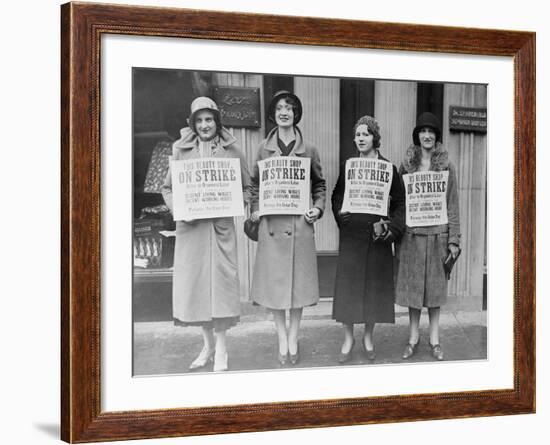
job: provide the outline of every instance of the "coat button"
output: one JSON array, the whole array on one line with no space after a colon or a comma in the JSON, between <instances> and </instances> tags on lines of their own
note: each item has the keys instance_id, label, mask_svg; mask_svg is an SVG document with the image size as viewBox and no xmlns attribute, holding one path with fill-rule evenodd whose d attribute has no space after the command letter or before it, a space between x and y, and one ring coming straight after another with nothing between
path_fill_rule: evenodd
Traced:
<instances>
[{"instance_id":1,"label":"coat button","mask_svg":"<svg viewBox=\"0 0 550 445\"><path fill-rule=\"evenodd\" d=\"M288 229L285 233L289 236L293 233L289 230Z\"/></svg>"},{"instance_id":2,"label":"coat button","mask_svg":"<svg viewBox=\"0 0 550 445\"><path fill-rule=\"evenodd\" d=\"M271 230L269 233L270 236L273 236L274 234L273 230L272 232Z\"/></svg>"}]
</instances>

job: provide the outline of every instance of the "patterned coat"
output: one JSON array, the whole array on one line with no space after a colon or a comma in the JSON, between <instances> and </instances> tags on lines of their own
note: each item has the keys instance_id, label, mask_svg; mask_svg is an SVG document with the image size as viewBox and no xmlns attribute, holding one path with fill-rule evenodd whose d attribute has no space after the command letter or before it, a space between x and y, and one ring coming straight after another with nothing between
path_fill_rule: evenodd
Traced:
<instances>
[{"instance_id":1,"label":"patterned coat","mask_svg":"<svg viewBox=\"0 0 550 445\"><path fill-rule=\"evenodd\" d=\"M443 262L447 256L449 244L460 245L460 226L457 181L455 166L448 160L448 153L439 142L432 153L430 171L449 171L448 182L446 194L447 204L448 224L423 227L407 227L401 243L398 248L399 265L397 278L396 295L396 303L403 306L419 309L423 307L439 307L445 304L447 300L447 280L443 266ZM407 151L406 157L400 169L401 174L412 173L420 170L421 148L413 145Z\"/></svg>"}]
</instances>

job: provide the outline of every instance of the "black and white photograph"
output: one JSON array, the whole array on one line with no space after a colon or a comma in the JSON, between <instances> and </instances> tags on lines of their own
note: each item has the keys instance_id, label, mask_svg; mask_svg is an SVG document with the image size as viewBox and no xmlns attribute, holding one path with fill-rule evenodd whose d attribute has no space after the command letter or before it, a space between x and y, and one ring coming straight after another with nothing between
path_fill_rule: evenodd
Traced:
<instances>
[{"instance_id":1,"label":"black and white photograph","mask_svg":"<svg viewBox=\"0 0 550 445\"><path fill-rule=\"evenodd\" d=\"M545 347L550 339L550 298L550 232L544 229L549 213L550 176L545 172L550 137L545 125L550 118L550 28L544 2L416 1L361 2L346 0L332 2L231 0L34 0L6 3L2 28L3 236L2 444L104 443L143 439L154 445L394 444L460 445L491 441L504 445L544 444L550 420L550 359Z\"/></svg>"},{"instance_id":2,"label":"black and white photograph","mask_svg":"<svg viewBox=\"0 0 550 445\"><path fill-rule=\"evenodd\" d=\"M487 359L487 84L207 71L134 67L132 71L133 215L133 279L132 296L133 376L138 377L198 373L439 363Z\"/></svg>"}]
</instances>

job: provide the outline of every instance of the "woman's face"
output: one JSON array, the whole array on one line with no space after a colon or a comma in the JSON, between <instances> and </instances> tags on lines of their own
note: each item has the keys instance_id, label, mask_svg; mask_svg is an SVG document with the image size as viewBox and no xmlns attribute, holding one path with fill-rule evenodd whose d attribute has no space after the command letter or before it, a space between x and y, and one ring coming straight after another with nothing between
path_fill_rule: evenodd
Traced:
<instances>
[{"instance_id":1,"label":"woman's face","mask_svg":"<svg viewBox=\"0 0 550 445\"><path fill-rule=\"evenodd\" d=\"M431 127L425 127L420 129L418 136L420 143L421 147L426 150L431 150L435 147L436 139L436 133Z\"/></svg>"},{"instance_id":2,"label":"woman's face","mask_svg":"<svg viewBox=\"0 0 550 445\"><path fill-rule=\"evenodd\" d=\"M359 152L364 155L368 155L371 150L372 150L373 146L373 134L369 132L369 128L366 124L362 124L357 127L355 134L354 141Z\"/></svg>"},{"instance_id":3,"label":"woman's face","mask_svg":"<svg viewBox=\"0 0 550 445\"><path fill-rule=\"evenodd\" d=\"M217 127L213 112L206 110L199 111L195 117L195 130L200 139L204 141L208 141L214 138L217 132Z\"/></svg>"},{"instance_id":4,"label":"woman's face","mask_svg":"<svg viewBox=\"0 0 550 445\"><path fill-rule=\"evenodd\" d=\"M283 98L278 101L275 108L275 118L276 124L280 127L292 127L294 123L294 113L293 106L290 104Z\"/></svg>"}]
</instances>

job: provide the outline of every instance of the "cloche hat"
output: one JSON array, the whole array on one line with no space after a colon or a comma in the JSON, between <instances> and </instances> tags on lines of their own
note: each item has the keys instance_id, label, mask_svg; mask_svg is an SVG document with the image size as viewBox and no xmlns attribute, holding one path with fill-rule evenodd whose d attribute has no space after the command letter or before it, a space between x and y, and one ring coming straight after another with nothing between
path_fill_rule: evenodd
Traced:
<instances>
[{"instance_id":1,"label":"cloche hat","mask_svg":"<svg viewBox=\"0 0 550 445\"><path fill-rule=\"evenodd\" d=\"M412 134L414 146L415 145L420 147L420 143L418 135L421 129L427 127L433 129L436 135L436 141L441 143L441 125L439 119L433 114L429 112L424 112L418 117L417 122Z\"/></svg>"},{"instance_id":2,"label":"cloche hat","mask_svg":"<svg viewBox=\"0 0 550 445\"><path fill-rule=\"evenodd\" d=\"M293 124L296 126L301 119L302 115L302 104L299 98L294 94L285 90L281 90L276 92L270 102L268 108L268 118L273 122L275 122L275 108L279 100L288 97L292 98L294 100L295 104L294 120Z\"/></svg>"},{"instance_id":3,"label":"cloche hat","mask_svg":"<svg viewBox=\"0 0 550 445\"><path fill-rule=\"evenodd\" d=\"M194 131L195 127L195 120L196 116L199 111L206 110L211 111L214 115L217 124L221 126L221 117L220 112L216 103L211 99L205 96L201 96L193 100L190 107L190 115L188 119L188 124L190 128Z\"/></svg>"}]
</instances>

